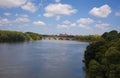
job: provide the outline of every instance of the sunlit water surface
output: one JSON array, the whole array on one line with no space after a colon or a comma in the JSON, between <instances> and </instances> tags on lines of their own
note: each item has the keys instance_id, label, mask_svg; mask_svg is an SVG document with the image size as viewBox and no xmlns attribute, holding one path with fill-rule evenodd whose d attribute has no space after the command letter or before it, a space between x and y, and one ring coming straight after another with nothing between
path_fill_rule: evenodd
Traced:
<instances>
[{"instance_id":1,"label":"sunlit water surface","mask_svg":"<svg viewBox=\"0 0 120 78\"><path fill-rule=\"evenodd\" d=\"M41 40L43 41L39 41L20 43L1 43L0 46L0 78L85 78L85 73L82 68L84 65L82 61L83 60L84 52L88 43L79 42L71 41L53 41Z\"/></svg>"}]
</instances>

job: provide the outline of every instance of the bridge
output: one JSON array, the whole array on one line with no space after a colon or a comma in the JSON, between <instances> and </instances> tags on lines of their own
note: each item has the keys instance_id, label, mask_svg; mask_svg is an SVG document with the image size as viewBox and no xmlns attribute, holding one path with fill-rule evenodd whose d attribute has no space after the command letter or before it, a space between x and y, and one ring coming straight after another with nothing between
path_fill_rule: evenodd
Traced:
<instances>
[{"instance_id":1,"label":"bridge","mask_svg":"<svg viewBox=\"0 0 120 78\"><path fill-rule=\"evenodd\" d=\"M74 36L55 36L43 35L42 38L42 40L72 40L70 41L76 40Z\"/></svg>"}]
</instances>

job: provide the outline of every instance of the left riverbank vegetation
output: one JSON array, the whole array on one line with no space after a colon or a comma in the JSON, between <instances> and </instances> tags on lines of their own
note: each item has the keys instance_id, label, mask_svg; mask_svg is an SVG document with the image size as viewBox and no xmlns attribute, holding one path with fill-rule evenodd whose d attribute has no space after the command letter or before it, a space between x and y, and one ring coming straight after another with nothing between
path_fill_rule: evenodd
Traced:
<instances>
[{"instance_id":1,"label":"left riverbank vegetation","mask_svg":"<svg viewBox=\"0 0 120 78\"><path fill-rule=\"evenodd\" d=\"M114 30L113 31L107 32L106 32L101 36L103 39L99 41L91 43L87 48L86 52L85 50L84 60L86 68L87 76L86 78L120 78L120 33Z\"/></svg>"},{"instance_id":2,"label":"left riverbank vegetation","mask_svg":"<svg viewBox=\"0 0 120 78\"><path fill-rule=\"evenodd\" d=\"M10 31L4 30L0 30L0 43L5 42L21 42L26 41L37 40L41 40L42 36L39 34L31 32L27 32L23 33L24 32Z\"/></svg>"}]
</instances>

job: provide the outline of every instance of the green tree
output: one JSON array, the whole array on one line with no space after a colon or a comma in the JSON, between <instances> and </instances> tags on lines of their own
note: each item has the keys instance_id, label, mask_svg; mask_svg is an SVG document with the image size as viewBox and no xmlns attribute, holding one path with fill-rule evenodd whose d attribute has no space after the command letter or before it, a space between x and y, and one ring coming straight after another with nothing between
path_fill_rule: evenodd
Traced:
<instances>
[{"instance_id":1,"label":"green tree","mask_svg":"<svg viewBox=\"0 0 120 78\"><path fill-rule=\"evenodd\" d=\"M86 50L85 53L84 57L85 57L84 59L87 70L87 78L120 78L120 33L116 32L118 31L112 30L114 31L107 32L102 35L103 40L95 42L89 45Z\"/></svg>"},{"instance_id":2,"label":"green tree","mask_svg":"<svg viewBox=\"0 0 120 78\"><path fill-rule=\"evenodd\" d=\"M106 51L105 56L110 64L120 64L120 53L115 47L111 47Z\"/></svg>"}]
</instances>

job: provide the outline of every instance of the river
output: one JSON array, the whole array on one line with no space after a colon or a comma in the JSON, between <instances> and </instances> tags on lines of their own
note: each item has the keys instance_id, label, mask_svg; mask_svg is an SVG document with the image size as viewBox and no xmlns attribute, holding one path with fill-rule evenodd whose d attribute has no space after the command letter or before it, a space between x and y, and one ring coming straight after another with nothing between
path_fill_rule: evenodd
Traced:
<instances>
[{"instance_id":1,"label":"river","mask_svg":"<svg viewBox=\"0 0 120 78\"><path fill-rule=\"evenodd\" d=\"M63 41L55 40L43 40L39 41L36 41L20 43L0 43L0 78L85 78L85 73L82 68L84 65L82 61L83 60L84 52L88 43L72 41Z\"/></svg>"}]
</instances>

